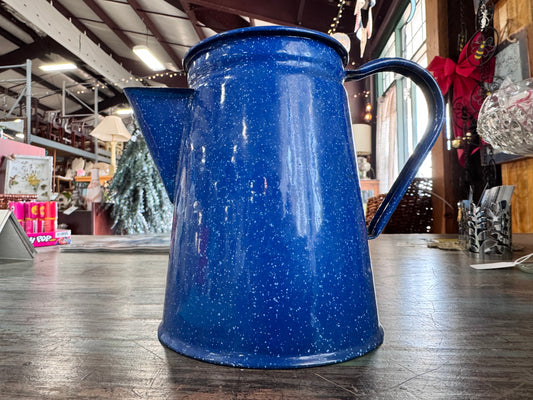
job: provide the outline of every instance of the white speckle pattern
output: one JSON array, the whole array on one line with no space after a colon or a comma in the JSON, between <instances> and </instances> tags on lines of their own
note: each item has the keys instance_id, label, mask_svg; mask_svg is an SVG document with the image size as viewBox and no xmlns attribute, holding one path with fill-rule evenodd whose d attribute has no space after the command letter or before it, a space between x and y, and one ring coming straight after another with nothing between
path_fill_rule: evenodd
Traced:
<instances>
[{"instance_id":1,"label":"white speckle pattern","mask_svg":"<svg viewBox=\"0 0 533 400\"><path fill-rule=\"evenodd\" d=\"M246 29L206 40L191 50L185 61L193 94L185 91L169 100L177 111L156 103L134 105L148 142L175 199L175 214L163 320L159 332L160 341L181 353L210 362L251 368L297 368L338 362L362 355L378 346L384 338L378 319L362 204L354 154L349 139L351 126L346 96L343 86L345 53L340 44L323 34L294 28L265 27Z\"/></svg>"}]
</instances>

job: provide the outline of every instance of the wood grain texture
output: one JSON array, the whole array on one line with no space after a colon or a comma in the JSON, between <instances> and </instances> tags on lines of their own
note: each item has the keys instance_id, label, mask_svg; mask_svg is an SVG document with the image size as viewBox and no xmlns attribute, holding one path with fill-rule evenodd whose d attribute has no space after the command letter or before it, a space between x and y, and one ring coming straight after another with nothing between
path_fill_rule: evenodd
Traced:
<instances>
[{"instance_id":1,"label":"wood grain texture","mask_svg":"<svg viewBox=\"0 0 533 400\"><path fill-rule=\"evenodd\" d=\"M512 208L512 230L516 233L533 233L533 157L502 164L502 183L505 185L514 185L515 187L511 204Z\"/></svg>"},{"instance_id":2,"label":"wood grain texture","mask_svg":"<svg viewBox=\"0 0 533 400\"><path fill-rule=\"evenodd\" d=\"M213 365L187 358L164 348L157 340L156 331L161 318L166 276L167 255L60 253L56 247L40 250L34 262L0 264L0 399L255 399L260 400L327 399L531 399L533 392L533 276L516 269L481 271L469 268L470 259L462 253L427 248L426 241L431 235L383 235L371 243L380 320L385 330L385 343L370 354L339 365L297 370L249 370ZM533 251L533 235L515 235L514 241L525 248L514 256Z\"/></svg>"},{"instance_id":3,"label":"wood grain texture","mask_svg":"<svg viewBox=\"0 0 533 400\"><path fill-rule=\"evenodd\" d=\"M433 199L433 232L440 233L454 233L458 231L456 210L445 205L444 199L450 204L456 204L461 199L458 193L456 177L460 175L460 168L455 151L450 151L445 129L444 127L431 151L432 164L433 191L436 195ZM425 0L426 12L427 58L430 63L435 56L450 57L450 27L457 25L452 22L454 13L454 9L448 10L448 0Z\"/></svg>"},{"instance_id":4,"label":"wood grain texture","mask_svg":"<svg viewBox=\"0 0 533 400\"><path fill-rule=\"evenodd\" d=\"M533 194L530 193L533 188L533 158L530 158L503 164L502 165L502 183L508 185L515 185L515 190L512 203L513 232L533 232ZM510 34L514 33L525 26L527 30L529 52L530 74L533 73L533 26L533 2L530 0L499 0L495 6L495 27L500 33L502 42Z\"/></svg>"},{"instance_id":5,"label":"wood grain texture","mask_svg":"<svg viewBox=\"0 0 533 400\"><path fill-rule=\"evenodd\" d=\"M529 0L499 0L495 5L495 10L494 27L500 34L500 40L503 41L511 34L533 22L533 3Z\"/></svg>"}]
</instances>

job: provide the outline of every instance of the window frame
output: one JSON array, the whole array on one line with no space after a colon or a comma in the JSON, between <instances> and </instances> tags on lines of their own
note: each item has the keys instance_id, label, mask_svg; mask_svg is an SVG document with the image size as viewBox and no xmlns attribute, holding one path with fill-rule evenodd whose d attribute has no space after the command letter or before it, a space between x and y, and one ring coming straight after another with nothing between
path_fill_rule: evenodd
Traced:
<instances>
[{"instance_id":1,"label":"window frame","mask_svg":"<svg viewBox=\"0 0 533 400\"><path fill-rule=\"evenodd\" d=\"M404 165L418 142L420 130L417 123L419 116L417 112L417 102L420 101L416 86L403 76L389 72L376 74L375 83L378 97L382 96L392 85L396 85L397 107L397 151L398 165ZM405 7L393 27L390 34L384 43L379 53L379 58L390 57L401 57L417 62L423 67L427 67L427 41L425 0L417 0L414 18L407 24L405 23L411 12L409 2L405 2ZM406 35L410 33L411 27L417 37L423 39L417 44L412 42L417 39L406 40ZM391 49L394 49L393 55Z\"/></svg>"}]
</instances>

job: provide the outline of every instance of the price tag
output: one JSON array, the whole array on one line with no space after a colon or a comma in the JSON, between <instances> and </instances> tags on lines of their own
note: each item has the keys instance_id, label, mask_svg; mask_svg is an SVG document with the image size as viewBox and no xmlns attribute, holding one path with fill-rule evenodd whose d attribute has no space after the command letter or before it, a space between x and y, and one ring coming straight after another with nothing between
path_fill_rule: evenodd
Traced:
<instances>
[{"instance_id":1,"label":"price tag","mask_svg":"<svg viewBox=\"0 0 533 400\"><path fill-rule=\"evenodd\" d=\"M523 264L529 259L533 257L533 253L528 254L528 255L521 257L514 261L504 262L489 263L477 264L473 264L469 265L473 268L478 269L497 269L513 267L517 265Z\"/></svg>"},{"instance_id":2,"label":"price tag","mask_svg":"<svg viewBox=\"0 0 533 400\"><path fill-rule=\"evenodd\" d=\"M78 209L78 207L74 206L72 206L70 207L64 211L63 210L63 214L68 215L72 214L74 211Z\"/></svg>"},{"instance_id":3,"label":"price tag","mask_svg":"<svg viewBox=\"0 0 533 400\"><path fill-rule=\"evenodd\" d=\"M473 268L478 269L497 269L513 267L515 266L515 262L509 261L511 262L503 262L491 263L477 264L473 264L469 265Z\"/></svg>"}]
</instances>

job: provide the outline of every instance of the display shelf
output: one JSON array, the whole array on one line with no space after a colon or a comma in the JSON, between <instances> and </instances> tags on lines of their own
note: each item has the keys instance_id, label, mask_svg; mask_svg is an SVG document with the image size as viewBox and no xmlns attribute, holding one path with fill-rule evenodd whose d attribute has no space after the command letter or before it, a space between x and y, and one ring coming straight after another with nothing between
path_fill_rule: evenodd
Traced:
<instances>
[{"instance_id":1,"label":"display shelf","mask_svg":"<svg viewBox=\"0 0 533 400\"><path fill-rule=\"evenodd\" d=\"M89 175L85 176L78 176L74 177L74 180L77 182L89 183L91 180L91 176ZM112 179L113 176L109 175L101 175L103 176L99 176L100 184L103 185L107 182Z\"/></svg>"},{"instance_id":2,"label":"display shelf","mask_svg":"<svg viewBox=\"0 0 533 400\"><path fill-rule=\"evenodd\" d=\"M95 152L91 152L70 146L70 145L62 143L35 135L31 135L30 143L34 145L43 147L47 150L57 150L64 153L74 156L78 156L98 162L103 162L110 163L110 152L97 148Z\"/></svg>"}]
</instances>

